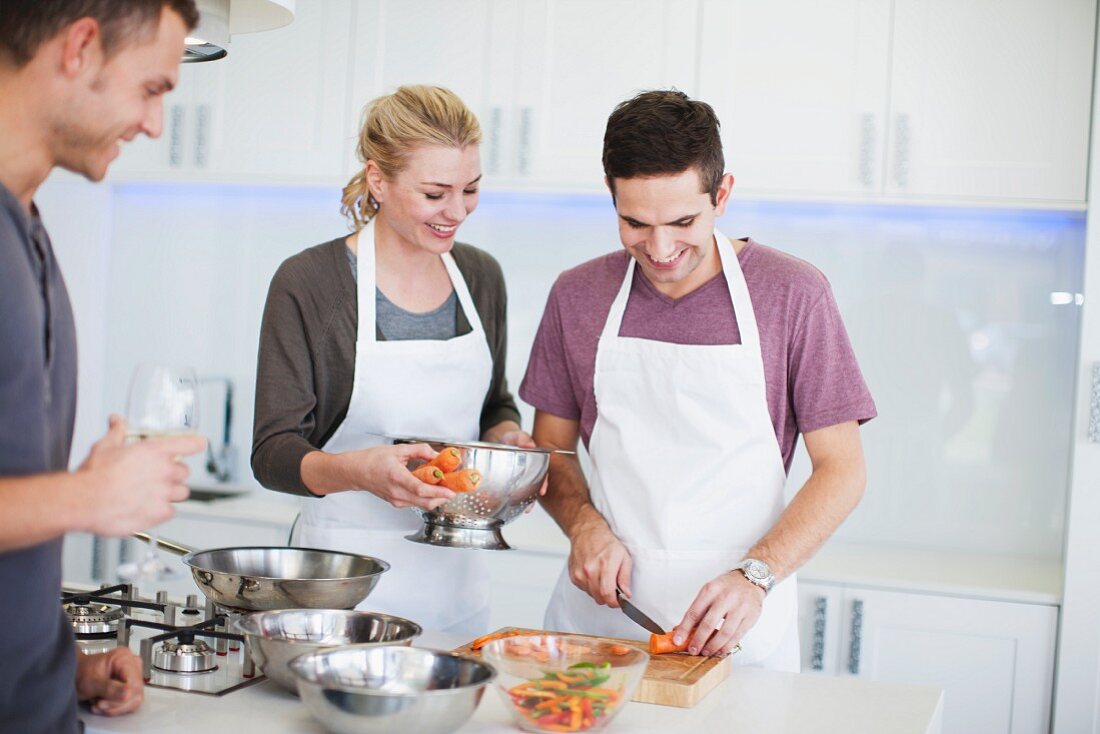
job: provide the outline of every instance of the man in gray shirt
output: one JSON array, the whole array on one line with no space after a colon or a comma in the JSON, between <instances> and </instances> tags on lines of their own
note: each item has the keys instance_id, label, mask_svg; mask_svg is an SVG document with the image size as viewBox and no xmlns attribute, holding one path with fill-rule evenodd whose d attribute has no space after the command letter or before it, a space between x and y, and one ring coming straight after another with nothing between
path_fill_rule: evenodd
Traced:
<instances>
[{"instance_id":1,"label":"man in gray shirt","mask_svg":"<svg viewBox=\"0 0 1100 734\"><path fill-rule=\"evenodd\" d=\"M77 471L67 472L75 411L77 366L74 322L66 288L32 196L55 165L99 181L123 142L141 133L154 137L161 133L162 97L175 83L186 34L198 21L193 0L4 0L0 8L0 417L0 626L0 733L79 732L76 699L89 700L94 712L110 716L134 710L142 701L141 662L125 647L101 655L77 656L70 626L59 604L62 537L71 530L118 536L162 522L172 515L172 502L187 498L186 469L177 458L203 450L201 438L175 438L125 445L126 425L117 417Z\"/></svg>"}]
</instances>

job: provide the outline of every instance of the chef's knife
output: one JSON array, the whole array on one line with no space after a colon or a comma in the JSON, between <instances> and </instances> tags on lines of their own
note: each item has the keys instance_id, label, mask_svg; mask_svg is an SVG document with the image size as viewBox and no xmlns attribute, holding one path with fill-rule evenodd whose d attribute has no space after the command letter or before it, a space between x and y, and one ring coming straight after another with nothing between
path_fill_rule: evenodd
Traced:
<instances>
[{"instance_id":1,"label":"chef's knife","mask_svg":"<svg viewBox=\"0 0 1100 734\"><path fill-rule=\"evenodd\" d=\"M625 596L621 589L616 587L616 596L621 609L627 617L651 633L661 635L665 634L663 628L629 601Z\"/></svg>"}]
</instances>

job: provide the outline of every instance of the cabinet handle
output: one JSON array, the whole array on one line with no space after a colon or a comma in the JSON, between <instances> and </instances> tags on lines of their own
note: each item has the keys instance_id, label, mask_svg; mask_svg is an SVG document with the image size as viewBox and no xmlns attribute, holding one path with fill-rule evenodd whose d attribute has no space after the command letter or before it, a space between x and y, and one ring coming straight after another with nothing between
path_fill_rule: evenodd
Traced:
<instances>
[{"instance_id":1,"label":"cabinet handle","mask_svg":"<svg viewBox=\"0 0 1100 734\"><path fill-rule=\"evenodd\" d=\"M1100 443L1100 362L1094 362L1092 372L1092 378L1090 394L1090 407L1088 429L1088 440L1093 443Z\"/></svg>"},{"instance_id":2,"label":"cabinet handle","mask_svg":"<svg viewBox=\"0 0 1100 734\"><path fill-rule=\"evenodd\" d=\"M827 604L827 597L818 597L815 602L812 651L811 658L811 669L817 671L824 671L824 656Z\"/></svg>"},{"instance_id":3,"label":"cabinet handle","mask_svg":"<svg viewBox=\"0 0 1100 734\"><path fill-rule=\"evenodd\" d=\"M499 173L500 167L500 138L502 119L502 111L499 105L491 108L489 115L489 145L487 167L489 174L495 174Z\"/></svg>"},{"instance_id":4,"label":"cabinet handle","mask_svg":"<svg viewBox=\"0 0 1100 734\"><path fill-rule=\"evenodd\" d=\"M171 167L180 167L183 163L183 134L185 111L183 105L172 105L169 110L169 163Z\"/></svg>"},{"instance_id":5,"label":"cabinet handle","mask_svg":"<svg viewBox=\"0 0 1100 734\"><path fill-rule=\"evenodd\" d=\"M530 143L531 125L533 110L529 107L521 108L519 123L519 137L518 160L517 165L519 174L526 177L530 168Z\"/></svg>"},{"instance_id":6,"label":"cabinet handle","mask_svg":"<svg viewBox=\"0 0 1100 734\"><path fill-rule=\"evenodd\" d=\"M895 182L898 187L903 189L908 187L909 177L910 133L909 118L907 114L902 113L897 115L895 123Z\"/></svg>"},{"instance_id":7,"label":"cabinet handle","mask_svg":"<svg viewBox=\"0 0 1100 734\"><path fill-rule=\"evenodd\" d=\"M874 155L876 139L876 124L875 115L867 113L862 116L861 123L859 170L860 183L867 189L872 189L874 184Z\"/></svg>"},{"instance_id":8,"label":"cabinet handle","mask_svg":"<svg viewBox=\"0 0 1100 734\"><path fill-rule=\"evenodd\" d=\"M210 127L210 121L211 113L209 105L203 104L196 107L196 134L194 156L194 161L197 168L206 168L208 159L208 135Z\"/></svg>"},{"instance_id":9,"label":"cabinet handle","mask_svg":"<svg viewBox=\"0 0 1100 734\"><path fill-rule=\"evenodd\" d=\"M97 535L92 535L91 560L91 579L94 581L102 581L105 575L104 558L104 541Z\"/></svg>"},{"instance_id":10,"label":"cabinet handle","mask_svg":"<svg viewBox=\"0 0 1100 734\"><path fill-rule=\"evenodd\" d=\"M851 634L848 671L853 675L858 675L860 670L861 654L861 640L863 617L863 602L860 600L854 600L852 607Z\"/></svg>"}]
</instances>

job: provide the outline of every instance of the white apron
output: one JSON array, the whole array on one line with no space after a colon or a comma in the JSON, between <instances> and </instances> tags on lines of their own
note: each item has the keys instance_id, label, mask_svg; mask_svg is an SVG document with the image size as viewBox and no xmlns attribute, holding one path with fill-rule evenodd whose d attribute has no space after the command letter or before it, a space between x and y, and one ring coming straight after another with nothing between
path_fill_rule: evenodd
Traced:
<instances>
[{"instance_id":1,"label":"white apron","mask_svg":"<svg viewBox=\"0 0 1100 734\"><path fill-rule=\"evenodd\" d=\"M346 417L322 449L333 454L384 443L380 436L415 436L478 440L481 410L492 379L492 358L484 330L463 277L449 252L441 256L472 332L446 340L379 341L376 335L376 286L373 220L358 233L358 328L353 390ZM360 553L380 558L392 564L372 593L357 607L406 617L428 629L475 635L485 633L488 622L490 583L487 561L480 553L413 543L404 538L418 528L421 522L414 508L398 509L367 491L348 491L302 501L302 510L292 541L295 545Z\"/></svg>"},{"instance_id":2,"label":"white apron","mask_svg":"<svg viewBox=\"0 0 1100 734\"><path fill-rule=\"evenodd\" d=\"M741 345L686 345L618 336L637 264L632 258L600 338L595 362L594 389L598 414L589 445L592 468L590 480L592 502L633 557L632 600L667 631L677 625L704 584L737 565L748 549L774 525L784 506L785 471L767 405L764 370L757 325L745 280L730 240L714 232L740 333ZM734 662L797 672L799 668L796 583L793 575L775 586L766 598L759 621L742 640L743 652L733 657ZM559 579L546 614L546 628L637 639L646 633L619 610L599 605L572 583L566 567Z\"/></svg>"}]
</instances>

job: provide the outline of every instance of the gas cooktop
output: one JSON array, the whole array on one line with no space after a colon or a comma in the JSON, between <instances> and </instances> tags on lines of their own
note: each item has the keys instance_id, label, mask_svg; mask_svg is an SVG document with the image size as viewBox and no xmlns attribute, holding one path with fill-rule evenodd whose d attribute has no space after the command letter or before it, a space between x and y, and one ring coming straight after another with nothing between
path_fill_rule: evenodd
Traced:
<instances>
[{"instance_id":1,"label":"gas cooktop","mask_svg":"<svg viewBox=\"0 0 1100 734\"><path fill-rule=\"evenodd\" d=\"M84 655L105 652L117 646L128 646L141 657L146 686L219 696L252 684L262 679L248 653L242 636L228 631L238 613L217 607L208 600L200 606L197 595L188 595L183 602L169 600L167 592L158 591L153 599L142 598L130 583L91 590L62 589L61 604L71 620L78 647Z\"/></svg>"}]
</instances>

